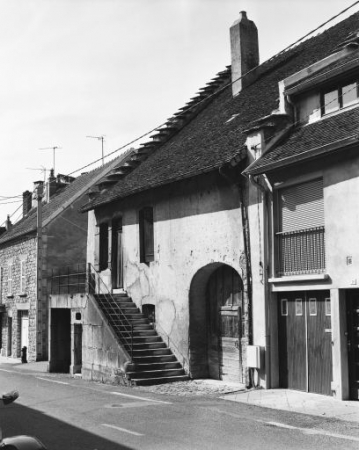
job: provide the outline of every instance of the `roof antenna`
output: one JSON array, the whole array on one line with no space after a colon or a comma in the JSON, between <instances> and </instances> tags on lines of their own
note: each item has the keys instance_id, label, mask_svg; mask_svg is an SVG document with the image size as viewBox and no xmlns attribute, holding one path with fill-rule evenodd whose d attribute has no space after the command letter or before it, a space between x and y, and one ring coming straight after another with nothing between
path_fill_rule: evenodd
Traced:
<instances>
[{"instance_id":1,"label":"roof antenna","mask_svg":"<svg viewBox=\"0 0 359 450\"><path fill-rule=\"evenodd\" d=\"M52 147L40 148L40 150L44 150L51 149L53 150L53 165L54 175L55 173L55 154L56 150L61 149L61 147L55 146Z\"/></svg>"},{"instance_id":2,"label":"roof antenna","mask_svg":"<svg viewBox=\"0 0 359 450\"><path fill-rule=\"evenodd\" d=\"M41 168L28 168L28 167L25 169L30 170L35 170L39 171L44 174L44 182L46 182L46 174L48 169L47 169L43 166L39 167Z\"/></svg>"},{"instance_id":3,"label":"roof antenna","mask_svg":"<svg viewBox=\"0 0 359 450\"><path fill-rule=\"evenodd\" d=\"M101 135L103 136L85 136L88 138L92 138L96 139L101 140L102 156L102 165L104 165L104 141L105 135Z\"/></svg>"}]
</instances>

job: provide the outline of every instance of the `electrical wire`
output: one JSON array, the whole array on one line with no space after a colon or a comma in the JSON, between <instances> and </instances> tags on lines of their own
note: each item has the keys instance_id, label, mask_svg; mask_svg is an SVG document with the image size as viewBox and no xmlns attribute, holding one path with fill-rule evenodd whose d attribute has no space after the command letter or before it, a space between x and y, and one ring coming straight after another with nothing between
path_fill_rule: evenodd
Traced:
<instances>
[{"instance_id":1,"label":"electrical wire","mask_svg":"<svg viewBox=\"0 0 359 450\"><path fill-rule=\"evenodd\" d=\"M359 0L358 0L332 17L291 44L286 47L275 55L269 58L261 64L262 66L283 54L300 43L320 29L354 7L359 4ZM213 93L205 97L183 111L183 112L176 114L177 118L186 114L193 109L198 107L202 103L217 95L257 69L257 67L255 67L234 80L229 82ZM168 120L152 129L106 155L105 158L107 158L131 145L149 135L153 133L167 124ZM66 175L69 176L93 165L102 160L103 158L101 157L84 166L80 167ZM10 217L11 217L20 209L21 205L20 205ZM1 226L7 221L2 224Z\"/></svg>"}]
</instances>

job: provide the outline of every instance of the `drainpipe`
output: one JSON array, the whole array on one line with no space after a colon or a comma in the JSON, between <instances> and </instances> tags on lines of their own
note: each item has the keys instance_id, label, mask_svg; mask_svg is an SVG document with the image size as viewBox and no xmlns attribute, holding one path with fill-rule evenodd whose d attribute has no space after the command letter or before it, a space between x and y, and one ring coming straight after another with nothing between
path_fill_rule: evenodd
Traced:
<instances>
[{"instance_id":1,"label":"drainpipe","mask_svg":"<svg viewBox=\"0 0 359 450\"><path fill-rule=\"evenodd\" d=\"M243 229L243 237L246 266L247 291L248 301L248 344L251 345L253 337L252 314L252 272L251 265L250 242L250 236L249 223L248 218L247 211L244 200L243 190L239 181L234 181L229 175L224 172L224 165L219 170L220 175L224 177L230 184L234 184L238 190L242 221Z\"/></svg>"},{"instance_id":2,"label":"drainpipe","mask_svg":"<svg viewBox=\"0 0 359 450\"><path fill-rule=\"evenodd\" d=\"M271 238L270 226L272 221L268 219L271 215L269 200L272 197L273 189L265 173L262 177L265 183L264 187L251 175L248 176L250 182L262 192L264 205L263 216L263 235L268 238L264 239L263 252L263 261L262 265L263 275L263 280L265 292L265 372L265 388L268 389L271 387L271 294L268 282L268 256L270 253L272 239Z\"/></svg>"},{"instance_id":3,"label":"drainpipe","mask_svg":"<svg viewBox=\"0 0 359 450\"><path fill-rule=\"evenodd\" d=\"M42 340L42 333L43 332L39 333L39 329L41 329L41 324L39 324L39 319L40 315L39 306L41 302L42 298L42 209L43 187L43 181L39 181L34 183L35 189L35 198L37 201L37 294L36 317L36 358L37 360L38 348L37 336L40 335ZM41 343L41 355L42 353L42 342Z\"/></svg>"}]
</instances>

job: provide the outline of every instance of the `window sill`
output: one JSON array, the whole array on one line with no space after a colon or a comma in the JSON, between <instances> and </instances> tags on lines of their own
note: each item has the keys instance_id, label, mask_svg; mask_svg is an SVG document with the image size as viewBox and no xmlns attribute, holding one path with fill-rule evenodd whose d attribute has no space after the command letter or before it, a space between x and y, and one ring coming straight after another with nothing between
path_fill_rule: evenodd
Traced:
<instances>
[{"instance_id":1,"label":"window sill","mask_svg":"<svg viewBox=\"0 0 359 450\"><path fill-rule=\"evenodd\" d=\"M22 297L27 297L27 293L20 293L19 296Z\"/></svg>"},{"instance_id":2,"label":"window sill","mask_svg":"<svg viewBox=\"0 0 359 450\"><path fill-rule=\"evenodd\" d=\"M315 274L311 275L307 274L309 275L300 275L286 276L275 278L271 278L267 281L270 283L284 283L298 282L319 281L324 281L329 279L329 275L327 274Z\"/></svg>"},{"instance_id":3,"label":"window sill","mask_svg":"<svg viewBox=\"0 0 359 450\"><path fill-rule=\"evenodd\" d=\"M10 294L6 295L6 298L14 298L14 295L13 294Z\"/></svg>"}]
</instances>

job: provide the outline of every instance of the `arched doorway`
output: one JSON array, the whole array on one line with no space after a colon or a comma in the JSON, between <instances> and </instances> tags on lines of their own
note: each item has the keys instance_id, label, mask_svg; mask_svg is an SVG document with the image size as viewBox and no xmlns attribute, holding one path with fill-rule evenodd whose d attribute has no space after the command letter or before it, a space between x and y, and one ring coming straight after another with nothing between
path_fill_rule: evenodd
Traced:
<instances>
[{"instance_id":1,"label":"arched doorway","mask_svg":"<svg viewBox=\"0 0 359 450\"><path fill-rule=\"evenodd\" d=\"M242 367L242 351L241 347L243 302L243 285L241 277L233 268L227 265L217 263L205 267L198 272L192 280L190 292L190 367L192 378L208 377L228 381L242 382L243 378Z\"/></svg>"}]
</instances>

